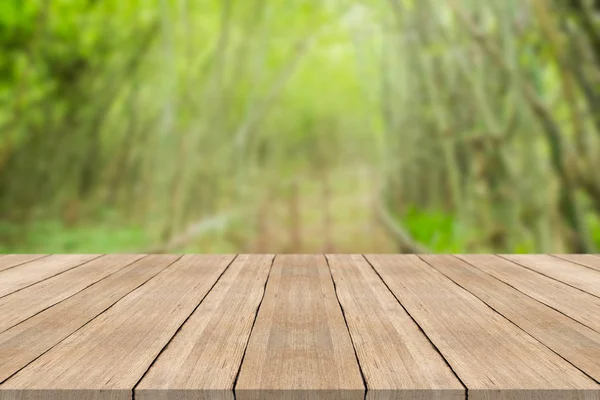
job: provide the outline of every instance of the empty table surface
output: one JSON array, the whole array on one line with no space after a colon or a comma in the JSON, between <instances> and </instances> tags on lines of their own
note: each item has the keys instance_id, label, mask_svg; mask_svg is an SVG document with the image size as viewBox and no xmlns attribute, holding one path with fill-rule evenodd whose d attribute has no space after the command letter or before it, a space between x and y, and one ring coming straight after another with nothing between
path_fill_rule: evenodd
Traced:
<instances>
[{"instance_id":1,"label":"empty table surface","mask_svg":"<svg viewBox=\"0 0 600 400\"><path fill-rule=\"evenodd\" d=\"M89 400L296 399L519 400L600 399L600 255L190 255L0 255L0 400Z\"/></svg>"}]
</instances>

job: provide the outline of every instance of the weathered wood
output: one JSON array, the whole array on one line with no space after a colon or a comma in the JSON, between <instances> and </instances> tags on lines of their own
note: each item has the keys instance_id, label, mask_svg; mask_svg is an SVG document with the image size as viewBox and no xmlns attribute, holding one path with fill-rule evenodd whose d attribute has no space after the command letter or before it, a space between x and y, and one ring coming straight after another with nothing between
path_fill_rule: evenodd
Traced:
<instances>
[{"instance_id":1,"label":"weathered wood","mask_svg":"<svg viewBox=\"0 0 600 400\"><path fill-rule=\"evenodd\" d=\"M96 317L117 302L126 295L143 284L177 260L181 256L169 255L158 255L144 258L124 268L69 298L32 317L10 329L0 334L0 383L5 380L58 343ZM0 389L0 399L3 393Z\"/></svg>"},{"instance_id":2,"label":"weathered wood","mask_svg":"<svg viewBox=\"0 0 600 400\"><path fill-rule=\"evenodd\" d=\"M138 289L133 291L101 315L73 334L9 379L0 388L0 396L17 400L23 399L32 400L109 400L131 398L134 386L142 377L153 361L201 301L232 260L234 256L211 256L189 255L182 258Z\"/></svg>"},{"instance_id":3,"label":"weathered wood","mask_svg":"<svg viewBox=\"0 0 600 400\"><path fill-rule=\"evenodd\" d=\"M382 399L409 399L413 400L422 399L456 400L465 398L465 389L441 356L398 302L362 255L327 255L335 285L335 289L345 317L368 388L367 399L377 400Z\"/></svg>"},{"instance_id":4,"label":"weathered wood","mask_svg":"<svg viewBox=\"0 0 600 400\"><path fill-rule=\"evenodd\" d=\"M600 400L600 297L592 294L597 256L568 255L525 257L527 267L494 255L371 255L299 255L279 256L265 255L184 255L41 256L33 259L0 255L0 265L14 264L0 272L0 314L0 344L0 400L259 400L289 399L384 400Z\"/></svg>"},{"instance_id":5,"label":"weathered wood","mask_svg":"<svg viewBox=\"0 0 600 400\"><path fill-rule=\"evenodd\" d=\"M324 257L313 255L278 255L275 259L262 303L248 344L235 391L237 400L314 399L340 399L363 400L365 388L349 335L334 289L331 277Z\"/></svg>"},{"instance_id":6,"label":"weathered wood","mask_svg":"<svg viewBox=\"0 0 600 400\"><path fill-rule=\"evenodd\" d=\"M420 257L426 262L477 297L499 313L597 381L600 381L600 333L593 330L513 288L505 283L461 260L449 255L429 255ZM469 256L465 256L464 260L469 260Z\"/></svg>"},{"instance_id":7,"label":"weathered wood","mask_svg":"<svg viewBox=\"0 0 600 400\"><path fill-rule=\"evenodd\" d=\"M508 284L525 294L557 310L600 333L600 299L587 293L504 259L493 255L456 255L483 271Z\"/></svg>"},{"instance_id":8,"label":"weathered wood","mask_svg":"<svg viewBox=\"0 0 600 400\"><path fill-rule=\"evenodd\" d=\"M0 298L53 276L69 270L101 256L102 255L54 255L46 257L12 268L0 271Z\"/></svg>"},{"instance_id":9,"label":"weathered wood","mask_svg":"<svg viewBox=\"0 0 600 400\"><path fill-rule=\"evenodd\" d=\"M600 271L600 258L598 255L586 254L553 254L554 258L555 257L591 268L597 271Z\"/></svg>"},{"instance_id":10,"label":"weathered wood","mask_svg":"<svg viewBox=\"0 0 600 400\"><path fill-rule=\"evenodd\" d=\"M470 400L482 399L489 400L543 399L554 400L586 398L587 399L600 399L600 386L584 374L536 340L495 312L484 303L414 255L368 255L368 259L390 289L444 357L467 388Z\"/></svg>"},{"instance_id":11,"label":"weathered wood","mask_svg":"<svg viewBox=\"0 0 600 400\"><path fill-rule=\"evenodd\" d=\"M0 299L0 333L43 310L73 295L100 280L143 257L143 255L107 255L91 261L77 268L72 269L4 297Z\"/></svg>"},{"instance_id":12,"label":"weathered wood","mask_svg":"<svg viewBox=\"0 0 600 400\"><path fill-rule=\"evenodd\" d=\"M596 271L576 264L547 255L499 255L502 257L530 269L596 296L600 298L600 271Z\"/></svg>"},{"instance_id":13,"label":"weathered wood","mask_svg":"<svg viewBox=\"0 0 600 400\"><path fill-rule=\"evenodd\" d=\"M41 254L8 254L0 256L0 271L8 269L45 257L47 255Z\"/></svg>"},{"instance_id":14,"label":"weathered wood","mask_svg":"<svg viewBox=\"0 0 600 400\"><path fill-rule=\"evenodd\" d=\"M227 270L215 286L158 358L135 389L135 398L141 400L154 400L167 397L162 395L170 391L177 394L167 398L181 400L198 400L233 399L234 382L240 368L242 358L252 327L258 307L262 299L265 285L274 255L240 255Z\"/></svg>"}]
</instances>

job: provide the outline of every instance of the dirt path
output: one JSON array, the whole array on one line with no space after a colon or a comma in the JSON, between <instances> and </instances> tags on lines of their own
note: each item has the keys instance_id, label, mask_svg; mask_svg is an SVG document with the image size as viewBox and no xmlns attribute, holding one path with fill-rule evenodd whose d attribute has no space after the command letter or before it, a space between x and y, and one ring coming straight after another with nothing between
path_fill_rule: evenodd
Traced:
<instances>
[{"instance_id":1,"label":"dirt path","mask_svg":"<svg viewBox=\"0 0 600 400\"><path fill-rule=\"evenodd\" d=\"M378 253L395 252L395 246L375 218L373 208L375 197L376 183L370 170L364 167L350 170L341 169L331 174L328 179L324 177L298 178L296 188L277 191L280 195L273 198L267 208L268 221L263 221L263 238L257 238L257 242L269 252L304 253L332 252L339 253L360 253L371 252Z\"/></svg>"}]
</instances>

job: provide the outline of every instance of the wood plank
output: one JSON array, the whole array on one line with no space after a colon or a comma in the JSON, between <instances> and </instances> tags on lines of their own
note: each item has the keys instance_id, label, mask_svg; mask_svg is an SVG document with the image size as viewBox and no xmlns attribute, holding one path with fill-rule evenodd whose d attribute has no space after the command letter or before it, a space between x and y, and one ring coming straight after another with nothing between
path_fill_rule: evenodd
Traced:
<instances>
[{"instance_id":1,"label":"wood plank","mask_svg":"<svg viewBox=\"0 0 600 400\"><path fill-rule=\"evenodd\" d=\"M335 285L335 289L347 323L367 386L367 400L391 399L431 399L442 400L465 399L465 389L441 356L398 302L372 268L361 255L327 255Z\"/></svg>"},{"instance_id":2,"label":"wood plank","mask_svg":"<svg viewBox=\"0 0 600 400\"><path fill-rule=\"evenodd\" d=\"M422 259L449 278L473 294L515 324L597 381L600 381L600 333L593 330L513 288L507 284L455 257L448 255L422 255ZM465 256L466 261L470 258Z\"/></svg>"},{"instance_id":3,"label":"wood plank","mask_svg":"<svg viewBox=\"0 0 600 400\"><path fill-rule=\"evenodd\" d=\"M542 399L554 400L565 399L600 399L600 386L539 342L515 326L467 291L460 287L414 255L368 255L368 259L394 294L444 357L467 388L469 399L501 400Z\"/></svg>"},{"instance_id":4,"label":"wood plank","mask_svg":"<svg viewBox=\"0 0 600 400\"><path fill-rule=\"evenodd\" d=\"M466 261L485 272L508 284L527 295L559 311L600 333L600 299L585 292L562 283L502 258L492 255L456 255Z\"/></svg>"},{"instance_id":5,"label":"wood plank","mask_svg":"<svg viewBox=\"0 0 600 400\"><path fill-rule=\"evenodd\" d=\"M308 255L278 255L275 259L255 325L252 331L235 390L237 400L313 399L328 400L333 399L363 400L365 389L350 337L335 293L330 273L324 256Z\"/></svg>"},{"instance_id":6,"label":"wood plank","mask_svg":"<svg viewBox=\"0 0 600 400\"><path fill-rule=\"evenodd\" d=\"M499 255L502 257L544 275L562 282L596 296L600 297L600 272L547 255L522 255Z\"/></svg>"},{"instance_id":7,"label":"wood plank","mask_svg":"<svg viewBox=\"0 0 600 400\"><path fill-rule=\"evenodd\" d=\"M135 384L140 380L155 358L201 301L233 259L232 255L186 255L144 285L130 293L109 309L7 380L0 388L1 394L15 400L86 400L131 399Z\"/></svg>"},{"instance_id":8,"label":"wood plank","mask_svg":"<svg viewBox=\"0 0 600 400\"><path fill-rule=\"evenodd\" d=\"M169 255L153 255L144 258L124 268L69 298L57 304L0 334L0 383L4 381L32 361L103 312L129 293L142 285L177 260L181 256ZM0 390L0 399L3 394Z\"/></svg>"},{"instance_id":9,"label":"wood plank","mask_svg":"<svg viewBox=\"0 0 600 400\"><path fill-rule=\"evenodd\" d=\"M72 269L4 297L0 299L0 333L43 310L73 295L100 280L143 257L144 255L123 255L108 255L93 260L77 268Z\"/></svg>"},{"instance_id":10,"label":"wood plank","mask_svg":"<svg viewBox=\"0 0 600 400\"><path fill-rule=\"evenodd\" d=\"M30 262L17 267L4 270L0 272L0 298L53 276L69 270L101 256L98 254L91 254L89 255L54 255Z\"/></svg>"},{"instance_id":11,"label":"wood plank","mask_svg":"<svg viewBox=\"0 0 600 400\"><path fill-rule=\"evenodd\" d=\"M600 259L597 255L587 254L553 254L553 256L562 259L591 268L595 270L600 271Z\"/></svg>"},{"instance_id":12,"label":"wood plank","mask_svg":"<svg viewBox=\"0 0 600 400\"><path fill-rule=\"evenodd\" d=\"M42 254L8 254L0 256L0 271L1 271L15 267L47 256L48 255Z\"/></svg>"},{"instance_id":13,"label":"wood plank","mask_svg":"<svg viewBox=\"0 0 600 400\"><path fill-rule=\"evenodd\" d=\"M158 358L135 389L135 398L141 400L154 400L167 397L162 395L169 391L174 394L167 398L183 400L234 399L233 392L234 382L239 370L244 352L258 308L263 296L265 285L274 256L270 255L239 255L211 291Z\"/></svg>"}]
</instances>

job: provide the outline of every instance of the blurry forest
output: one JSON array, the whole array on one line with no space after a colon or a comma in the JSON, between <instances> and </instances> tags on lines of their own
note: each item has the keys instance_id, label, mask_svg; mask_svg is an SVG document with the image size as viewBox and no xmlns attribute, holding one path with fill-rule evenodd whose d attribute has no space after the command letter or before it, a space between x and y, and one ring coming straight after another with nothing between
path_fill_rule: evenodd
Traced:
<instances>
[{"instance_id":1,"label":"blurry forest","mask_svg":"<svg viewBox=\"0 0 600 400\"><path fill-rule=\"evenodd\" d=\"M591 0L181 0L1 0L0 11L0 252L513 252L597 252L600 247L600 1Z\"/></svg>"}]
</instances>

